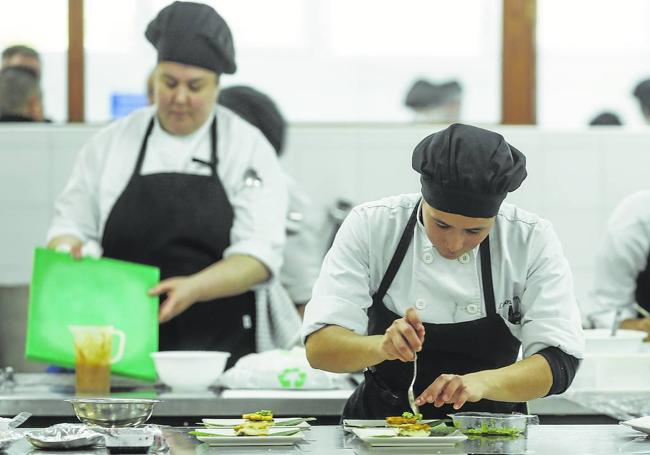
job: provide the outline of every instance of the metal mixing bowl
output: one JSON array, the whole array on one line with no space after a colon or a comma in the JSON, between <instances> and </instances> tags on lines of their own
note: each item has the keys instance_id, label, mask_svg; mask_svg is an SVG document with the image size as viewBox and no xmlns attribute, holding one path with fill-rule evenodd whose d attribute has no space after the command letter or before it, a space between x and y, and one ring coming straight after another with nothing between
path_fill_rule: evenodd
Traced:
<instances>
[{"instance_id":1,"label":"metal mixing bowl","mask_svg":"<svg viewBox=\"0 0 650 455\"><path fill-rule=\"evenodd\" d=\"M97 398L81 398L65 400L71 403L78 419L85 424L102 426L103 427L132 427L145 423L151 416L155 404L161 400L141 399Z\"/></svg>"}]
</instances>

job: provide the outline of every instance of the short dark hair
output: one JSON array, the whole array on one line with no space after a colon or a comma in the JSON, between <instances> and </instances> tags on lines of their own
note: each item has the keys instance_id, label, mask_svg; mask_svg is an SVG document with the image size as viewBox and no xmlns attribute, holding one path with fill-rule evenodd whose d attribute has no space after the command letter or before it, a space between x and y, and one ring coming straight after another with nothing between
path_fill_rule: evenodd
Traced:
<instances>
[{"instance_id":1,"label":"short dark hair","mask_svg":"<svg viewBox=\"0 0 650 455\"><path fill-rule=\"evenodd\" d=\"M7 59L12 57L15 55L21 55L34 58L40 61L40 56L38 52L34 48L24 45L15 45L7 47L3 50L2 55L2 60Z\"/></svg>"},{"instance_id":2,"label":"short dark hair","mask_svg":"<svg viewBox=\"0 0 650 455\"><path fill-rule=\"evenodd\" d=\"M2 69L0 72L0 111L3 115L10 114L18 114L23 112L32 96L41 96L39 81L32 69L24 67L17 66Z\"/></svg>"}]
</instances>

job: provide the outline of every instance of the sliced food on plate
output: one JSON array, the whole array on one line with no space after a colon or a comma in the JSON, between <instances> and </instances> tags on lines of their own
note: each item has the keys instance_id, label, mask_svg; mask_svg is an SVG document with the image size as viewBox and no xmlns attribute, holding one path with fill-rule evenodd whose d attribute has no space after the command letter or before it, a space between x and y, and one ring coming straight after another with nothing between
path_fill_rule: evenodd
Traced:
<instances>
[{"instance_id":1,"label":"sliced food on plate","mask_svg":"<svg viewBox=\"0 0 650 455\"><path fill-rule=\"evenodd\" d=\"M422 414L418 413L414 414L410 412L405 412L400 416L392 416L386 417L386 425L390 427L393 426L397 426L407 424L416 424L421 422L422 418Z\"/></svg>"},{"instance_id":2,"label":"sliced food on plate","mask_svg":"<svg viewBox=\"0 0 650 455\"><path fill-rule=\"evenodd\" d=\"M250 413L246 413L242 415L243 419L251 421L273 421L273 412L270 410L261 410Z\"/></svg>"},{"instance_id":3,"label":"sliced food on plate","mask_svg":"<svg viewBox=\"0 0 650 455\"><path fill-rule=\"evenodd\" d=\"M397 426L398 431L396 436L411 437L426 437L430 435L431 431L431 427L429 424L415 423L408 423L404 424L401 424Z\"/></svg>"}]
</instances>

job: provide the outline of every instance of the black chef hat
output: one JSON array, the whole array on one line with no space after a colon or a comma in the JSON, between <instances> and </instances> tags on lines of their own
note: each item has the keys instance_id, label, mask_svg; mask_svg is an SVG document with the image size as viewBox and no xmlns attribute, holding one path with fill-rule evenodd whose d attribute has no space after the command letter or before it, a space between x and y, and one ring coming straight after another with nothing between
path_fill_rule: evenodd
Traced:
<instances>
[{"instance_id":1,"label":"black chef hat","mask_svg":"<svg viewBox=\"0 0 650 455\"><path fill-rule=\"evenodd\" d=\"M247 86L234 86L221 90L218 102L236 113L261 131L274 148L277 154L281 155L284 145L286 122L278 108L271 98L255 89Z\"/></svg>"},{"instance_id":2,"label":"black chef hat","mask_svg":"<svg viewBox=\"0 0 650 455\"><path fill-rule=\"evenodd\" d=\"M500 134L479 128L461 124L454 124L423 139L415 148L412 159L412 167L421 174L422 195L427 203L438 210L470 217L488 218L496 215L502 202L508 193L518 188L527 175L525 167L525 157L519 150L508 144Z\"/></svg>"},{"instance_id":3,"label":"black chef hat","mask_svg":"<svg viewBox=\"0 0 650 455\"><path fill-rule=\"evenodd\" d=\"M618 126L623 125L618 115L612 112L607 112L607 111L599 114L594 117L589 123L590 126Z\"/></svg>"},{"instance_id":4,"label":"black chef hat","mask_svg":"<svg viewBox=\"0 0 650 455\"><path fill-rule=\"evenodd\" d=\"M650 115L650 79L646 79L638 83L633 91L633 95L638 99L645 114Z\"/></svg>"},{"instance_id":5,"label":"black chef hat","mask_svg":"<svg viewBox=\"0 0 650 455\"><path fill-rule=\"evenodd\" d=\"M423 108L434 108L445 104L459 97L461 92L461 85L456 81L450 81L439 84L436 84L426 80L418 79L411 87L407 93L404 103L408 107L416 109Z\"/></svg>"},{"instance_id":6,"label":"black chef hat","mask_svg":"<svg viewBox=\"0 0 650 455\"><path fill-rule=\"evenodd\" d=\"M207 5L197 3L177 1L162 9L158 14L149 24L145 32L146 37L158 51L158 61L168 61L205 68L219 74L233 74L236 70L233 40L231 32L226 22L214 9Z\"/></svg>"}]
</instances>

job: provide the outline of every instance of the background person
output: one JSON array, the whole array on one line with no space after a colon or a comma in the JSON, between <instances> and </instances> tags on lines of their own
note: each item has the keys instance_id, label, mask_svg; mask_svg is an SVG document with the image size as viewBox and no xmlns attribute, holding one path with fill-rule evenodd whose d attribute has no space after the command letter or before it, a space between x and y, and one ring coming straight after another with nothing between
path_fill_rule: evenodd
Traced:
<instances>
[{"instance_id":1,"label":"background person","mask_svg":"<svg viewBox=\"0 0 650 455\"><path fill-rule=\"evenodd\" d=\"M40 122L44 120L43 115L43 106L42 95L39 82L33 72L29 68L21 67L7 67L0 71L0 122Z\"/></svg>"},{"instance_id":2,"label":"background person","mask_svg":"<svg viewBox=\"0 0 650 455\"><path fill-rule=\"evenodd\" d=\"M415 113L414 121L419 122L450 123L456 122L460 119L462 88L460 84L455 80L444 82L439 84L423 79L418 79L411 86L407 93L404 104Z\"/></svg>"},{"instance_id":3,"label":"background person","mask_svg":"<svg viewBox=\"0 0 650 455\"><path fill-rule=\"evenodd\" d=\"M597 328L610 328L616 323L620 328L644 331L649 334L645 341L650 340L650 318L640 313L650 311L650 191L644 190L629 195L620 202L613 212L607 224L604 240L600 242L596 256L592 299L594 306L589 318Z\"/></svg>"},{"instance_id":4,"label":"background person","mask_svg":"<svg viewBox=\"0 0 650 455\"><path fill-rule=\"evenodd\" d=\"M190 2L175 2L163 9L147 27L145 35L158 51L158 64L154 80L155 105L138 110L99 131L82 149L68 184L55 203L55 215L48 234L50 248L68 247L78 257L84 244L101 244L103 256L160 267L162 281L149 293L162 296L160 310L160 350L217 350L230 352L229 366L242 356L255 351L255 299L253 288L279 274L284 243L284 221L287 209L287 192L282 172L272 147L259 131L230 111L216 105L220 75L235 73L236 67L232 35L224 19L209 6ZM249 175L256 175L257 185L246 184Z\"/></svg>"}]
</instances>

